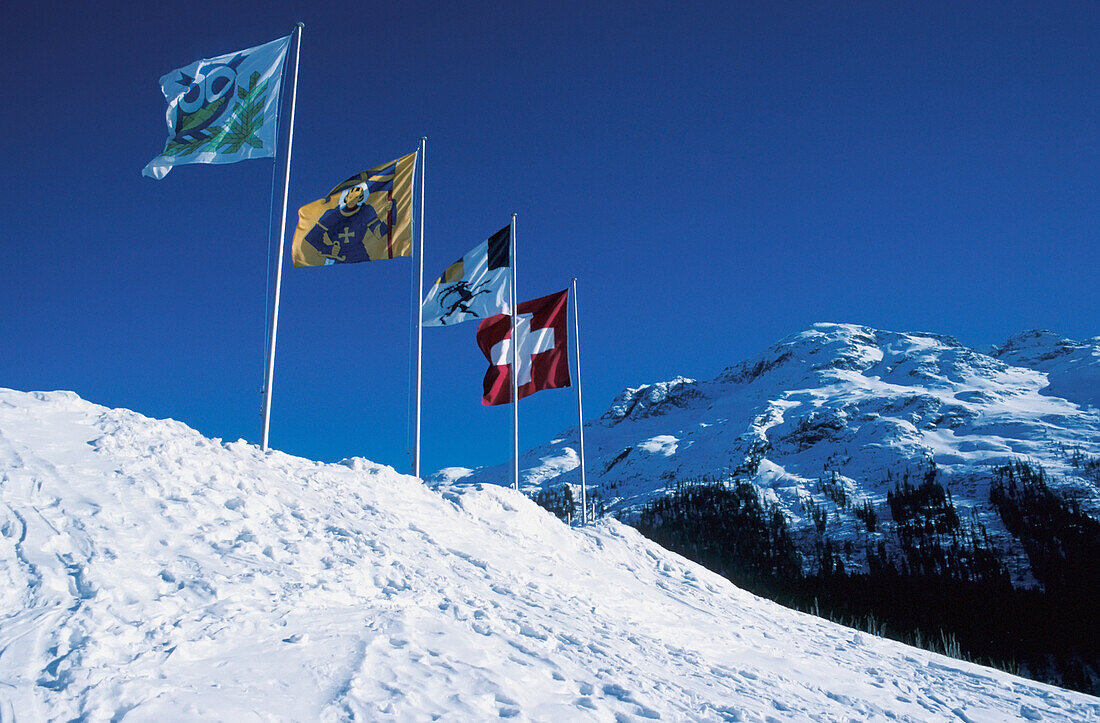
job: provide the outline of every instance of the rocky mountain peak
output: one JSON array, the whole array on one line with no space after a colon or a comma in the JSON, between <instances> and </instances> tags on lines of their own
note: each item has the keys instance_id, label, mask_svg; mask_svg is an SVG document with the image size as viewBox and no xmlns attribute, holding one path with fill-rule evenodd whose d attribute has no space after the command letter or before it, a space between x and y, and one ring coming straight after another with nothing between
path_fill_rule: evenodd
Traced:
<instances>
[{"instance_id":1,"label":"rocky mountain peak","mask_svg":"<svg viewBox=\"0 0 1100 723\"><path fill-rule=\"evenodd\" d=\"M666 413L669 408L682 408L691 400L701 397L695 380L682 376L677 376L673 380L642 385L636 388L627 388L617 396L600 420L612 424L616 424L625 419L641 419Z\"/></svg>"},{"instance_id":2,"label":"rocky mountain peak","mask_svg":"<svg viewBox=\"0 0 1100 723\"><path fill-rule=\"evenodd\" d=\"M726 369L715 380L698 382L685 377L628 388L618 395L598 424L586 425L587 480L612 511L626 514L694 479L750 481L766 501L781 510L794 529L814 531L814 514L829 508L831 539L868 545L888 533L868 530L855 516L854 509L877 509L879 520L890 518L886 497L900 477L933 465L963 511L973 511L995 535L1002 527L988 501L991 470L1024 459L1040 465L1092 512L1100 512L1100 482L1089 481L1080 460L1100 459L1100 413L1086 402L1100 393L1100 344L1068 342L1048 332L1019 334L995 356L969 348L947 335L885 331L852 324L821 323L786 337L760 355ZM575 428L521 456L521 476L532 490L579 483ZM474 470L464 481L487 482L508 478L497 467ZM830 489L843 488L848 506L836 505L823 485L826 478ZM1043 360L1054 348L1063 352ZM1042 354L1022 354L1038 348Z\"/></svg>"},{"instance_id":3,"label":"rocky mountain peak","mask_svg":"<svg viewBox=\"0 0 1100 723\"><path fill-rule=\"evenodd\" d=\"M1010 365L1032 369L1044 373L1048 382L1041 393L1051 396L1058 396L1085 407L1100 408L1100 335L1080 342L1066 338L1047 330L1030 330L1010 337L1004 344L991 350L992 356Z\"/></svg>"}]
</instances>

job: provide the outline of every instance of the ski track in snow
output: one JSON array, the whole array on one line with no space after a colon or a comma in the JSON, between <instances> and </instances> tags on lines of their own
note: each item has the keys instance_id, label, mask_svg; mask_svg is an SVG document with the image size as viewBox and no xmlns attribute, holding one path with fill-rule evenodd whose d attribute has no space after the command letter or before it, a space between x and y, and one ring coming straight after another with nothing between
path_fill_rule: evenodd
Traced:
<instances>
[{"instance_id":1,"label":"ski track in snow","mask_svg":"<svg viewBox=\"0 0 1100 723\"><path fill-rule=\"evenodd\" d=\"M500 717L522 720L964 720L1100 720L1100 700L886 641L776 606L647 541L630 528L610 520L588 528L569 528L520 495L495 486L428 488L418 480L362 459L322 465L245 444L205 439L179 422L151 420L126 410L107 410L64 393L0 393L0 721L75 720L478 720Z\"/></svg>"}]
</instances>

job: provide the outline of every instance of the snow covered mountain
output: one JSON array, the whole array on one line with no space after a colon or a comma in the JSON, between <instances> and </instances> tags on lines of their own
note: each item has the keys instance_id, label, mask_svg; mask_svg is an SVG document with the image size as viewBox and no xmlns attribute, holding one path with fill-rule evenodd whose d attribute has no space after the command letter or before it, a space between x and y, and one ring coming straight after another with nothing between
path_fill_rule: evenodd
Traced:
<instances>
[{"instance_id":1,"label":"snow covered mountain","mask_svg":"<svg viewBox=\"0 0 1100 723\"><path fill-rule=\"evenodd\" d=\"M1062 397L1084 406L1100 409L1100 337L1094 337L1084 342L1077 342L1060 337L1048 331L1035 330L1014 336L1003 345L992 350L993 356L1012 365L1032 369L1047 374L1049 385L1040 391L1046 395Z\"/></svg>"},{"instance_id":2,"label":"snow covered mountain","mask_svg":"<svg viewBox=\"0 0 1100 723\"><path fill-rule=\"evenodd\" d=\"M521 495L496 486L428 487L415 479L361 459L324 465L247 445L207 439L182 424L96 406L66 392L32 394L0 389L0 721L121 720L479 720L497 716L531 720L849 720L1092 720L1100 718L1100 700L862 634L754 597L610 519L582 530L565 526ZM637 394L601 425L661 419L656 409L677 404ZM687 382L668 387L665 400L700 401ZM638 454L693 449L678 438Z\"/></svg>"},{"instance_id":3,"label":"snow covered mountain","mask_svg":"<svg viewBox=\"0 0 1100 723\"><path fill-rule=\"evenodd\" d=\"M859 568L866 546L891 541L886 496L906 470L918 476L932 461L964 519L972 512L1008 550L1014 546L988 499L991 470L1014 460L1030 460L1051 474L1052 485L1080 499L1089 514L1100 512L1100 481L1080 466L1081 460L1100 458L1100 336L1078 344L1045 331L1020 334L987 355L965 347L949 336L888 332L847 324L815 324L812 328L784 339L760 356L729 368L709 382L680 378L624 390L599 419L585 424L588 485L614 512L634 509L688 481L737 477L753 482L768 503L778 506L805 541L813 540L814 512L826 511L829 539L860 541L848 563ZM549 443L526 452L521 459L521 487L526 490L579 484L576 427ZM446 479L508 484L508 465L474 470L444 470ZM855 513L870 506L885 524L870 532ZM1016 582L1032 583L1025 562L1013 567Z\"/></svg>"}]
</instances>

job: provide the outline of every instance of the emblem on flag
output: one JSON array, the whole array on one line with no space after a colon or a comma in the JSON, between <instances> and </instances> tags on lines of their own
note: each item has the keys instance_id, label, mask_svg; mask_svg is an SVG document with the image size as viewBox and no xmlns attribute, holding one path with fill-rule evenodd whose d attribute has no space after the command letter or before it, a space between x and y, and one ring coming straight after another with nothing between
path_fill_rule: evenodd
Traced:
<instances>
[{"instance_id":1,"label":"emblem on flag","mask_svg":"<svg viewBox=\"0 0 1100 723\"><path fill-rule=\"evenodd\" d=\"M567 344L567 290L518 304L516 320L517 368L516 373L517 397L523 398L540 390L570 386ZM511 316L501 313L480 322L477 333L478 344L490 365L484 378L482 404L489 406L511 403Z\"/></svg>"},{"instance_id":2,"label":"emblem on flag","mask_svg":"<svg viewBox=\"0 0 1100 723\"><path fill-rule=\"evenodd\" d=\"M159 180L165 177L174 166L192 163L231 163L251 158L274 156L278 123L277 112L282 70L291 35L263 45L209 59L202 59L164 75L159 81L168 104L166 115L169 134L164 151L143 168L143 175Z\"/></svg>"},{"instance_id":3,"label":"emblem on flag","mask_svg":"<svg viewBox=\"0 0 1100 723\"><path fill-rule=\"evenodd\" d=\"M411 219L412 197L412 184L416 152L357 174L339 184L325 197L301 207L292 246L293 263L297 267L363 262L412 255Z\"/></svg>"},{"instance_id":4,"label":"emblem on flag","mask_svg":"<svg viewBox=\"0 0 1100 723\"><path fill-rule=\"evenodd\" d=\"M439 279L432 286L422 304L422 323L427 326L453 325L475 318L483 318L510 311L511 278L510 273L510 226L506 226L447 268Z\"/></svg>"}]
</instances>

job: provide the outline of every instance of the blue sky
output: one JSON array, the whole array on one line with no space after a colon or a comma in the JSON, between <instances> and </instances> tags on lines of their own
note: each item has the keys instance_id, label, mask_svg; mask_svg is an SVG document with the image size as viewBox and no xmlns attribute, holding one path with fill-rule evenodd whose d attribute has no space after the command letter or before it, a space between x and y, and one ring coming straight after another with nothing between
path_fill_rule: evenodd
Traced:
<instances>
[{"instance_id":1,"label":"blue sky","mask_svg":"<svg viewBox=\"0 0 1100 723\"><path fill-rule=\"evenodd\" d=\"M975 346L1001 342L1017 331L1041 326L1077 339L1100 334L1096 291L1100 122L1100 7L1093 3L409 3L249 4L82 4L45 2L9 7L1 33L6 102L0 118L4 266L0 295L0 385L25 390L71 389L91 401L181 420L210 436L259 441L271 234L272 160L178 168L159 183L140 175L166 139L159 76L193 61L267 42L305 21L290 195L291 213L352 173L407 153L428 136L425 274L429 280L517 213L519 296L533 299L579 282L586 417L598 416L620 389L683 374L704 379L816 321L844 321L893 330L943 332ZM322 461L360 455L408 471L412 263L398 261L285 271L274 390L272 446ZM510 410L479 405L484 366L470 325L425 330L423 470L501 463L510 455ZM533 446L576 422L573 393L558 389L521 401L521 447Z\"/></svg>"}]
</instances>

